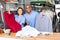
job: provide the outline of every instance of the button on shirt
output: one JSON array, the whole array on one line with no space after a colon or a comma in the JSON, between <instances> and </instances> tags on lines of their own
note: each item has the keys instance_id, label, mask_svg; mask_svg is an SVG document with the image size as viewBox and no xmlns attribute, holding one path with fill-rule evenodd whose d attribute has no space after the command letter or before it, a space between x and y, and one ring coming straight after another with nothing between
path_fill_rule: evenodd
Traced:
<instances>
[{"instance_id":1,"label":"button on shirt","mask_svg":"<svg viewBox=\"0 0 60 40\"><path fill-rule=\"evenodd\" d=\"M52 32L52 22L50 17L48 16L50 15L44 14L44 16L41 12L37 17L36 22L36 29L41 32Z\"/></svg>"},{"instance_id":2,"label":"button on shirt","mask_svg":"<svg viewBox=\"0 0 60 40\"><path fill-rule=\"evenodd\" d=\"M22 26L23 28L25 23L25 18L22 14L19 18L18 15L15 15L15 20L20 24L21 22Z\"/></svg>"},{"instance_id":3,"label":"button on shirt","mask_svg":"<svg viewBox=\"0 0 60 40\"><path fill-rule=\"evenodd\" d=\"M38 16L38 12L32 10L31 13L31 15L30 15L26 12L24 15L26 19L28 22L28 23L31 27L35 27L36 19L37 14Z\"/></svg>"}]
</instances>

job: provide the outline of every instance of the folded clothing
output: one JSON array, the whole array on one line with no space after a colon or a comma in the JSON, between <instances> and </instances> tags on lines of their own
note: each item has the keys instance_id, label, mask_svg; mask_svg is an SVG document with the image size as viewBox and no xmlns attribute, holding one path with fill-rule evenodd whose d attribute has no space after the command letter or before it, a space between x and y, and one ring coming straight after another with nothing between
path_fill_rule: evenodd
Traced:
<instances>
[{"instance_id":1,"label":"folded clothing","mask_svg":"<svg viewBox=\"0 0 60 40\"><path fill-rule=\"evenodd\" d=\"M24 26L26 27L22 28L22 30L17 32L16 35L17 36L24 37L28 37L33 36L34 37L39 36L37 35L41 33L40 32L34 28L29 26Z\"/></svg>"}]
</instances>

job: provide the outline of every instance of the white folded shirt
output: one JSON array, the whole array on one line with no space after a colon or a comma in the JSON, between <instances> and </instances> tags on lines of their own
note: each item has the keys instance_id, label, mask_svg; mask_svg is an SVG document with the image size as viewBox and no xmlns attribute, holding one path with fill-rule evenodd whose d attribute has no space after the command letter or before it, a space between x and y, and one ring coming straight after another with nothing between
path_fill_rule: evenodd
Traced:
<instances>
[{"instance_id":1,"label":"white folded shirt","mask_svg":"<svg viewBox=\"0 0 60 40\"><path fill-rule=\"evenodd\" d=\"M22 31L18 31L16 34L16 36L25 37L33 36L34 37L39 36L37 35L41 33L40 32L34 28L29 26L24 26L26 27L22 28Z\"/></svg>"}]
</instances>

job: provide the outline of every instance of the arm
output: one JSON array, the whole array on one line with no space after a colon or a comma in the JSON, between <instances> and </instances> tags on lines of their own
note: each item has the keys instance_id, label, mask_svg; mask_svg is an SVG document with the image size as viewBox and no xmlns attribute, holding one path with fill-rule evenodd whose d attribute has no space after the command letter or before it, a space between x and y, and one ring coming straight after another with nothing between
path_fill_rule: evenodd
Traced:
<instances>
[{"instance_id":1,"label":"arm","mask_svg":"<svg viewBox=\"0 0 60 40\"><path fill-rule=\"evenodd\" d=\"M26 24L29 25L29 23L26 19Z\"/></svg>"},{"instance_id":2,"label":"arm","mask_svg":"<svg viewBox=\"0 0 60 40\"><path fill-rule=\"evenodd\" d=\"M8 8L8 12L10 15L10 8Z\"/></svg>"}]
</instances>

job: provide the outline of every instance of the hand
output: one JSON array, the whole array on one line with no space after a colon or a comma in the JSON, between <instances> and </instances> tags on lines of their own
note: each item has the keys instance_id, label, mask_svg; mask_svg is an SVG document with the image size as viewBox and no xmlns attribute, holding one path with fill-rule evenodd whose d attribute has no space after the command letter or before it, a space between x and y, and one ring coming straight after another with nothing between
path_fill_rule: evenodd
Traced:
<instances>
[{"instance_id":1,"label":"hand","mask_svg":"<svg viewBox=\"0 0 60 40\"><path fill-rule=\"evenodd\" d=\"M10 12L10 8L8 8L8 12Z\"/></svg>"},{"instance_id":2,"label":"hand","mask_svg":"<svg viewBox=\"0 0 60 40\"><path fill-rule=\"evenodd\" d=\"M10 8L8 8L8 12L10 15Z\"/></svg>"},{"instance_id":3,"label":"hand","mask_svg":"<svg viewBox=\"0 0 60 40\"><path fill-rule=\"evenodd\" d=\"M20 24L22 25L21 21Z\"/></svg>"},{"instance_id":4,"label":"hand","mask_svg":"<svg viewBox=\"0 0 60 40\"><path fill-rule=\"evenodd\" d=\"M29 23L30 22L26 21L26 24L29 25Z\"/></svg>"}]
</instances>

